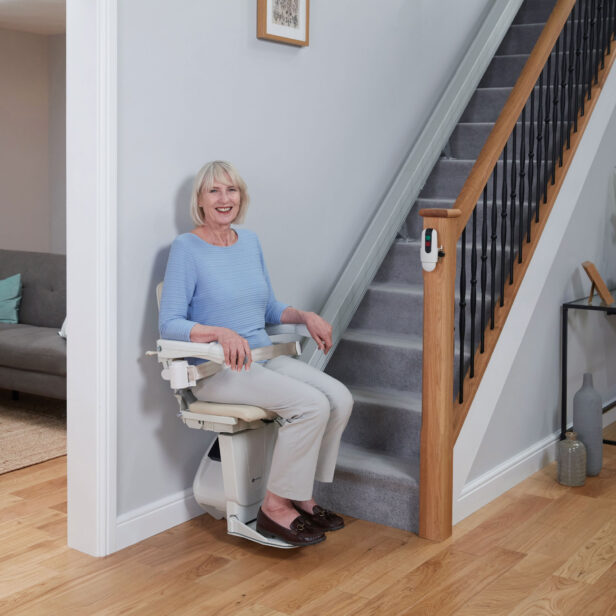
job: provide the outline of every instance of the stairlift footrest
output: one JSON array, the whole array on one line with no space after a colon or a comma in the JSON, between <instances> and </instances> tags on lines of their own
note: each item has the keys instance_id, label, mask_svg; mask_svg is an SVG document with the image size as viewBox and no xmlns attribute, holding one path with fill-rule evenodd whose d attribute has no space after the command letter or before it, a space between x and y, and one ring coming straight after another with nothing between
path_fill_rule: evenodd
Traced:
<instances>
[{"instance_id":1,"label":"stairlift footrest","mask_svg":"<svg viewBox=\"0 0 616 616\"><path fill-rule=\"evenodd\" d=\"M234 516L229 516L227 519L227 532L232 535L248 539L267 546L285 549L295 548L295 546L278 539L265 537L256 531L256 520L248 523L241 522Z\"/></svg>"}]
</instances>

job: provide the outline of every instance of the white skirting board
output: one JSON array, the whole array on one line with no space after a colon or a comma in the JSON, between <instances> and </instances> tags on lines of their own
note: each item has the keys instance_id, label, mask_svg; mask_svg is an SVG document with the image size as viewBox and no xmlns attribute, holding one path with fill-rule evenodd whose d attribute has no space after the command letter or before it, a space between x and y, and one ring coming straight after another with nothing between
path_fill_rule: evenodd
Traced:
<instances>
[{"instance_id":1,"label":"white skirting board","mask_svg":"<svg viewBox=\"0 0 616 616\"><path fill-rule=\"evenodd\" d=\"M539 470L556 459L557 445L560 432L556 432L469 482L465 485L455 506L453 523L455 524L487 504L535 472Z\"/></svg>"},{"instance_id":2,"label":"white skirting board","mask_svg":"<svg viewBox=\"0 0 616 616\"><path fill-rule=\"evenodd\" d=\"M464 487L454 509L454 524L481 508L551 462L555 461L557 456L557 444L559 440L560 433L556 432L469 482ZM603 427L610 425L616 421L616 407L603 414Z\"/></svg>"},{"instance_id":3,"label":"white skirting board","mask_svg":"<svg viewBox=\"0 0 616 616\"><path fill-rule=\"evenodd\" d=\"M203 509L198 505L193 496L192 487L118 516L115 535L116 543L114 551L120 550L189 520L204 513Z\"/></svg>"}]
</instances>

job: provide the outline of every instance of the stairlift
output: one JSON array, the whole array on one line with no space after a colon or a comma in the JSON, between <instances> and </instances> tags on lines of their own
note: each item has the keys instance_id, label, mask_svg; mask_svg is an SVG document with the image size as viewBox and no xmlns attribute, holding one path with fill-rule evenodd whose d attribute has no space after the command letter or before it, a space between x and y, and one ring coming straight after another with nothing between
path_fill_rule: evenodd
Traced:
<instances>
[{"instance_id":1,"label":"stairlift","mask_svg":"<svg viewBox=\"0 0 616 616\"><path fill-rule=\"evenodd\" d=\"M202 458L193 482L194 498L204 510L217 520L227 517L227 533L280 549L297 547L280 540L266 537L256 531L256 517L265 493L271 460L280 418L273 412L255 406L212 403L197 400L191 390L199 380L226 368L222 348L218 343L197 343L158 339L155 351L149 351L146 355L157 355L158 361L163 365L162 378L168 380L179 405L179 416L188 428L210 431L218 434ZM299 339L310 336L304 325L278 325L267 328L268 335L275 342L273 346L252 349L252 361L260 361L280 355L300 355ZM197 365L191 365L187 360L193 358L210 360ZM162 288L161 282L156 291L159 305Z\"/></svg>"}]
</instances>

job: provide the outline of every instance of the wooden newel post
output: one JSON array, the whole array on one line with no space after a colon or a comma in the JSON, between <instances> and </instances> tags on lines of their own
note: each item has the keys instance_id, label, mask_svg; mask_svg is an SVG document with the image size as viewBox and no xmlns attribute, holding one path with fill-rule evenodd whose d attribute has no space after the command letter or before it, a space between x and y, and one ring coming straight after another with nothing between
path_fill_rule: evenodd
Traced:
<instances>
[{"instance_id":1,"label":"wooden newel post","mask_svg":"<svg viewBox=\"0 0 616 616\"><path fill-rule=\"evenodd\" d=\"M423 210L419 212L424 218L424 228L436 229L438 246L445 254L440 257L434 270L430 272L423 271L424 287L423 363L421 448L420 457L420 493L419 536L440 542L452 534L453 435L453 420L454 298L456 271L456 250L459 210L439 210Z\"/></svg>"}]
</instances>

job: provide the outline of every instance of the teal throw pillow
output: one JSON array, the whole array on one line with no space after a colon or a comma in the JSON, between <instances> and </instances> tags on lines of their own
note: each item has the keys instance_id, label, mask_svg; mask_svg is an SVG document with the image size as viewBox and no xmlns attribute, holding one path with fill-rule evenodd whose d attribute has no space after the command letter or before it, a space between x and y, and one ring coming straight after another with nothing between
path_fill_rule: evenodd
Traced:
<instances>
[{"instance_id":1,"label":"teal throw pillow","mask_svg":"<svg viewBox=\"0 0 616 616\"><path fill-rule=\"evenodd\" d=\"M21 274L16 274L0 281L0 323L18 323L18 312L21 299Z\"/></svg>"}]
</instances>

